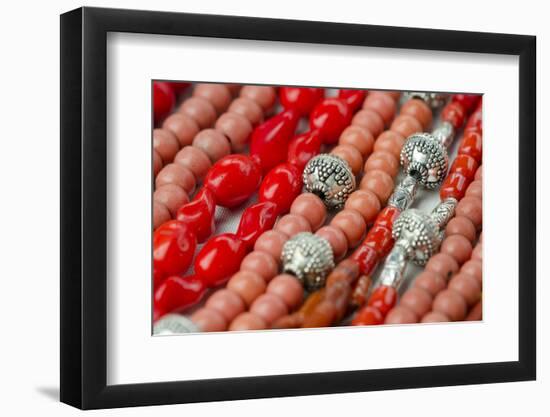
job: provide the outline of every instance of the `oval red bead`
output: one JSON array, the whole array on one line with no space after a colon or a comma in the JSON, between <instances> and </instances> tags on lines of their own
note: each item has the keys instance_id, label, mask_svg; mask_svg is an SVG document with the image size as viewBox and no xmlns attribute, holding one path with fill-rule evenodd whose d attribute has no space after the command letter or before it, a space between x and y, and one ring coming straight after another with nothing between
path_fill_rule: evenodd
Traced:
<instances>
[{"instance_id":1,"label":"oval red bead","mask_svg":"<svg viewBox=\"0 0 550 417\"><path fill-rule=\"evenodd\" d=\"M478 108L469 118L465 128L465 132L470 131L475 131L480 134L482 134L482 116L481 105L482 101L480 99L478 106Z\"/></svg>"},{"instance_id":2,"label":"oval red bead","mask_svg":"<svg viewBox=\"0 0 550 417\"><path fill-rule=\"evenodd\" d=\"M367 95L367 91L363 90L349 89L339 89L338 97L345 100L348 104L353 112L354 112L361 107Z\"/></svg>"},{"instance_id":3,"label":"oval red bead","mask_svg":"<svg viewBox=\"0 0 550 417\"><path fill-rule=\"evenodd\" d=\"M481 134L472 130L468 130L470 131L465 132L463 139L458 150L458 155L466 155L470 156L479 164L482 160L482 139Z\"/></svg>"},{"instance_id":4,"label":"oval red bead","mask_svg":"<svg viewBox=\"0 0 550 417\"><path fill-rule=\"evenodd\" d=\"M224 157L211 167L204 180L204 184L213 194L217 204L229 208L238 206L247 200L255 191L259 185L261 180L261 175L260 168L257 163L247 156L232 154Z\"/></svg>"},{"instance_id":5,"label":"oval red bead","mask_svg":"<svg viewBox=\"0 0 550 417\"><path fill-rule=\"evenodd\" d=\"M288 148L287 162L297 167L302 172L309 160L320 153L322 141L318 130L313 130L294 137L291 141Z\"/></svg>"},{"instance_id":6,"label":"oval red bead","mask_svg":"<svg viewBox=\"0 0 550 417\"><path fill-rule=\"evenodd\" d=\"M369 298L368 306L374 307L380 311L385 318L386 314L394 307L397 301L397 292L395 288L387 285L382 285L375 289Z\"/></svg>"},{"instance_id":7,"label":"oval red bead","mask_svg":"<svg viewBox=\"0 0 550 417\"><path fill-rule=\"evenodd\" d=\"M157 274L168 275L180 274L186 271L192 261L196 246L196 238L192 230L183 222L176 220L170 220L156 229L153 235L153 255L154 269L158 270Z\"/></svg>"},{"instance_id":8,"label":"oval red bead","mask_svg":"<svg viewBox=\"0 0 550 417\"><path fill-rule=\"evenodd\" d=\"M158 316L174 311L182 310L191 306L199 302L205 293L206 287L203 281L194 276L188 276L183 278L178 276L170 276L155 290L154 297L154 308Z\"/></svg>"},{"instance_id":9,"label":"oval red bead","mask_svg":"<svg viewBox=\"0 0 550 417\"><path fill-rule=\"evenodd\" d=\"M440 189L440 197L442 201L448 198L454 198L458 200L462 199L471 180L468 180L463 174L459 173L452 173L447 176L442 185Z\"/></svg>"},{"instance_id":10,"label":"oval red bead","mask_svg":"<svg viewBox=\"0 0 550 417\"><path fill-rule=\"evenodd\" d=\"M236 234L247 246L248 250L252 249L258 237L266 231L272 229L277 218L277 204L270 202L261 202L248 207L243 213Z\"/></svg>"},{"instance_id":11,"label":"oval red bead","mask_svg":"<svg viewBox=\"0 0 550 417\"><path fill-rule=\"evenodd\" d=\"M295 198L301 193L302 187L302 178L301 171L293 165L289 163L285 163L277 166L268 173L262 182L258 196L260 202L271 202L276 204L278 214L282 214L288 212Z\"/></svg>"},{"instance_id":12,"label":"oval red bead","mask_svg":"<svg viewBox=\"0 0 550 417\"><path fill-rule=\"evenodd\" d=\"M154 120L156 124L163 119L171 111L175 104L175 95L168 82L164 82L155 81L153 84L153 106Z\"/></svg>"},{"instance_id":13,"label":"oval red bead","mask_svg":"<svg viewBox=\"0 0 550 417\"><path fill-rule=\"evenodd\" d=\"M247 252L247 245L233 233L225 233L214 237L205 244L198 253L194 263L195 270L195 274L206 283L208 287L216 286L221 284L228 280L232 275L238 271L241 263Z\"/></svg>"},{"instance_id":14,"label":"oval red bead","mask_svg":"<svg viewBox=\"0 0 550 417\"><path fill-rule=\"evenodd\" d=\"M189 226L195 233L198 242L201 243L205 241L213 232L215 227L215 211L216 205L213 194L208 188L203 187L191 202L183 206L178 210L176 218Z\"/></svg>"},{"instance_id":15,"label":"oval red bead","mask_svg":"<svg viewBox=\"0 0 550 417\"><path fill-rule=\"evenodd\" d=\"M293 138L299 118L298 112L291 110L287 110L271 118L255 128L252 134L250 145L250 154L258 159L263 173L267 172L276 165L286 161L289 142Z\"/></svg>"},{"instance_id":16,"label":"oval red bead","mask_svg":"<svg viewBox=\"0 0 550 417\"><path fill-rule=\"evenodd\" d=\"M350 107L344 99L328 98L317 104L310 116L310 126L311 130L318 129L323 142L329 144L336 143L343 130L351 123L352 115L353 115Z\"/></svg>"},{"instance_id":17,"label":"oval red bead","mask_svg":"<svg viewBox=\"0 0 550 417\"><path fill-rule=\"evenodd\" d=\"M302 116L309 114L317 103L325 97L325 90L321 88L290 87L281 87L279 90L279 96L281 104L286 110L291 109L297 111Z\"/></svg>"}]
</instances>

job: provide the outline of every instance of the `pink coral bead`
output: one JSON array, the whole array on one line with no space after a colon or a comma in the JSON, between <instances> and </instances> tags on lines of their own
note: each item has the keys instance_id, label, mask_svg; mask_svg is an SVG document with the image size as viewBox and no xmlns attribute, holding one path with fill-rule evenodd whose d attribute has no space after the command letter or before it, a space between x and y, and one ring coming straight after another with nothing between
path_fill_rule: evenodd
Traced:
<instances>
[{"instance_id":1,"label":"pink coral bead","mask_svg":"<svg viewBox=\"0 0 550 417\"><path fill-rule=\"evenodd\" d=\"M303 289L301 285L294 276L287 274L282 274L276 276L269 284L267 288L267 292L279 296L291 310L299 306L303 298Z\"/></svg>"},{"instance_id":2,"label":"pink coral bead","mask_svg":"<svg viewBox=\"0 0 550 417\"><path fill-rule=\"evenodd\" d=\"M291 205L290 212L292 214L300 215L308 220L312 230L316 230L324 223L327 213L325 205L317 195L310 193L303 193L298 196Z\"/></svg>"},{"instance_id":3,"label":"pink coral bead","mask_svg":"<svg viewBox=\"0 0 550 417\"><path fill-rule=\"evenodd\" d=\"M279 260L281 256L283 246L289 238L288 235L280 231L275 230L271 230L262 234L255 243L254 250L266 252L271 255L274 259Z\"/></svg>"},{"instance_id":4,"label":"pink coral bead","mask_svg":"<svg viewBox=\"0 0 550 417\"><path fill-rule=\"evenodd\" d=\"M293 214L287 214L278 220L275 226L275 230L285 233L288 236L293 236L301 232L311 232L311 227L308 221L305 217L299 215Z\"/></svg>"},{"instance_id":5,"label":"pink coral bead","mask_svg":"<svg viewBox=\"0 0 550 417\"><path fill-rule=\"evenodd\" d=\"M275 276L278 270L278 261L270 253L256 250L248 254L243 260L240 267L241 271L250 271L260 276L267 282Z\"/></svg>"}]
</instances>

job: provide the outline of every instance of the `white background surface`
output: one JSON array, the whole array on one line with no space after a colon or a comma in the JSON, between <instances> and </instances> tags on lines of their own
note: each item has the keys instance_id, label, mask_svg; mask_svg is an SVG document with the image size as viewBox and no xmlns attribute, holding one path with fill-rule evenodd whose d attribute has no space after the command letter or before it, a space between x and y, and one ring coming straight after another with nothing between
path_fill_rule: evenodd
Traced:
<instances>
[{"instance_id":1,"label":"white background surface","mask_svg":"<svg viewBox=\"0 0 550 417\"><path fill-rule=\"evenodd\" d=\"M518 206L513 204L505 213L500 207L502 194L517 202L518 111L518 59L511 56L397 50L234 40L219 40L128 34L111 34L107 40L108 172L108 287L107 384L119 384L335 371L508 361L517 361L517 276L508 272L517 270L518 248L517 242ZM147 186L151 171L150 79L179 79L186 80L241 82L259 82L282 85L338 86L422 91L427 90L483 93L484 143L484 306L483 323L466 322L434 325L330 328L238 333L229 332L154 338L150 336L151 282L150 206L141 203L151 200L151 190ZM420 190L414 207L429 212L439 201L439 193ZM501 224L508 224L508 241L501 238ZM176 360L183 354L209 360ZM500 172L507 172L510 180L503 182ZM215 62L225 62L222 74ZM344 348L347 355L333 355Z\"/></svg>"},{"instance_id":2,"label":"white background surface","mask_svg":"<svg viewBox=\"0 0 550 417\"><path fill-rule=\"evenodd\" d=\"M81 5L74 1L61 1L56 4L18 4L12 1L2 9L2 97L0 104L2 117L1 162L0 166L3 190L0 220L1 240L1 275L4 285L0 305L3 332L0 348L0 409L3 415L75 415L77 411L58 403L58 363L59 186L59 22L58 14ZM542 301L550 286L543 278L548 275L548 267L539 262L538 311L538 381L534 382L413 390L408 390L188 405L93 412L96 415L223 415L297 415L308 411L327 416L345 413L432 415L462 416L467 413L477 415L548 415L549 405L547 394L550 389L550 367L544 353L549 351L550 331L547 322L550 310ZM381 4L347 1L325 4L290 1L269 3L234 0L230 2L204 0L200 2L162 1L88 1L88 5L242 15L471 30L534 34L538 35L539 211L548 204L548 196L542 194L542 184L550 179L541 169L542 155L550 149L541 139L550 131L542 124L542 114L547 108L549 83L540 77L544 70L548 74L550 33L541 2L525 1L498 9L498 20L494 5L465 0L450 7L443 7L440 1L422 3L399 1ZM539 214L538 237L538 256L541 261L549 246L549 222Z\"/></svg>"}]
</instances>

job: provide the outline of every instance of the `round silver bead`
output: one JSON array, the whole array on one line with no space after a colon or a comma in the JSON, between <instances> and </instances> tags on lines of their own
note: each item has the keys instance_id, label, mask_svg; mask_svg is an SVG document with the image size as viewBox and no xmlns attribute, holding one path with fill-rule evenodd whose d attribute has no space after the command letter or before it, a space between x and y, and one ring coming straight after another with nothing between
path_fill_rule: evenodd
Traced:
<instances>
[{"instance_id":1,"label":"round silver bead","mask_svg":"<svg viewBox=\"0 0 550 417\"><path fill-rule=\"evenodd\" d=\"M164 335L175 334L194 333L200 331L198 327L188 318L182 315L178 314L167 314L161 318L154 324L153 331L153 335Z\"/></svg>"},{"instance_id":2,"label":"round silver bead","mask_svg":"<svg viewBox=\"0 0 550 417\"><path fill-rule=\"evenodd\" d=\"M404 172L414 178L425 187L429 189L434 189L441 185L446 175L448 166L448 157L446 148L432 135L428 133L417 133L408 137L401 151L400 160Z\"/></svg>"},{"instance_id":3,"label":"round silver bead","mask_svg":"<svg viewBox=\"0 0 550 417\"><path fill-rule=\"evenodd\" d=\"M297 234L286 242L282 250L282 254L283 272L294 275L300 281L306 290L313 291L324 286L328 274L334 267L334 259L331 247L328 241L318 236L308 232L303 232Z\"/></svg>"},{"instance_id":4,"label":"round silver bead","mask_svg":"<svg viewBox=\"0 0 550 417\"><path fill-rule=\"evenodd\" d=\"M405 100L407 100L415 98L423 100L431 109L436 109L442 106L448 98L448 94L439 93L419 92L407 92L403 94Z\"/></svg>"},{"instance_id":5,"label":"round silver bead","mask_svg":"<svg viewBox=\"0 0 550 417\"><path fill-rule=\"evenodd\" d=\"M306 166L303 173L303 180L305 188L308 192L318 195L326 205L328 209L333 210L341 209L349 196L355 189L356 185L356 181L351 169L346 161L337 156L328 154L321 154L311 159Z\"/></svg>"},{"instance_id":6,"label":"round silver bead","mask_svg":"<svg viewBox=\"0 0 550 417\"><path fill-rule=\"evenodd\" d=\"M408 257L415 263L419 265L425 265L428 260L438 249L441 242L441 234L437 223L431 216L417 209L408 209L401 214L394 223L392 233L392 235L397 245L406 248Z\"/></svg>"}]
</instances>

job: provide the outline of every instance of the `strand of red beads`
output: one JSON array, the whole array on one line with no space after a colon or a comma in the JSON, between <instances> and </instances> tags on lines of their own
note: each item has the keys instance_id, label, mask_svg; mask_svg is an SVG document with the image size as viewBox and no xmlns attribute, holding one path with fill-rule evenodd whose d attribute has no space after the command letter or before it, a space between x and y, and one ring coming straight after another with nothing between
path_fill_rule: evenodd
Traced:
<instances>
[{"instance_id":1,"label":"strand of red beads","mask_svg":"<svg viewBox=\"0 0 550 417\"><path fill-rule=\"evenodd\" d=\"M337 256L341 256L348 248L357 244L361 237L361 230L367 226L360 212L345 209L334 216L330 226L321 227L324 223L326 216L326 209L322 200L314 193L304 193L295 200L290 209L290 213L279 220L273 232L264 233L256 243L255 251L242 262L240 272L234 275L229 282L226 290L208 300L204 308L196 312L191 318L203 331L269 329L273 322L299 306L302 301L304 290L301 284L294 276L287 274L277 274L283 246L289 238L301 232L314 232L328 241ZM364 159L372 153L374 138L393 118L396 105L391 93L370 93L364 103L364 107L352 120L351 125L341 132L338 144L331 152L345 160L357 176L362 170ZM239 307L228 314L223 300L228 297L242 300ZM269 267L263 262L269 258ZM224 314L225 323L219 316Z\"/></svg>"},{"instance_id":2,"label":"strand of red beads","mask_svg":"<svg viewBox=\"0 0 550 417\"><path fill-rule=\"evenodd\" d=\"M210 239L199 252L195 261L195 275L183 278L176 276L170 277L160 285L155 294L157 316L176 308L180 309L195 303L201 298L206 288L217 286L225 282L238 268L245 255L252 249L258 237L265 231L271 229L278 215L283 214L288 211L293 200L301 191L301 174L303 167L308 160L319 152L322 139L326 142L332 140L333 132L351 116L354 106L353 98L346 99L340 98L338 102L345 111L341 113L333 112L335 98L317 101L325 95L323 89L303 88L281 89L282 103L287 106L275 123L266 122L255 131L252 140L250 160L258 167L256 174L259 180L259 170L268 171L260 188L258 202L245 210L236 233L226 233ZM217 175L222 181L210 181L207 175L205 191L213 195L212 201L220 201L220 194L232 189L236 192L242 192L242 180L236 175L224 174L221 170ZM288 132L293 133L298 117L312 110L311 121L315 114L329 114L318 127L313 124L310 132L297 136L288 144ZM192 218L184 207L178 212L178 221L203 225L210 220L202 213ZM289 159L287 163L282 164L279 156L281 147L285 152L282 158ZM194 252L194 247L184 247L187 254ZM250 181L250 173L244 176L244 181ZM200 231L209 227L193 228ZM167 287L178 288L168 292ZM292 128L283 129L291 124Z\"/></svg>"},{"instance_id":3,"label":"strand of red beads","mask_svg":"<svg viewBox=\"0 0 550 417\"><path fill-rule=\"evenodd\" d=\"M441 204L452 200L453 213L456 202L461 200L469 183L473 181L478 165L481 160L481 103L478 108L470 117L466 126L465 133L459 149L457 157L451 168L450 175L446 177L440 191ZM389 282L385 282L384 270L377 286L369 297L367 305L356 314L352 322L353 325L374 325L383 323L385 318L391 309L397 304L397 287L401 284L404 265L402 260L398 260L402 266L397 276L390 268L386 277L390 278ZM456 130L463 124L467 109L461 112L461 117L456 117L457 112L443 112L442 118L452 123ZM465 245L470 243L464 238L465 242L454 242L460 237L456 236L452 240L451 244L443 245L442 251L453 251L458 254L457 245L462 245L463 250ZM379 260L369 264L369 271L364 271L365 275L372 275ZM476 107L480 103L479 98L470 102L470 107ZM392 249L394 242L392 237L387 253Z\"/></svg>"},{"instance_id":4,"label":"strand of red beads","mask_svg":"<svg viewBox=\"0 0 550 417\"><path fill-rule=\"evenodd\" d=\"M445 231L446 237L442 243L440 252L432 257L428 262L424 270L416 277L411 286L402 296L398 305L391 310L386 317L385 323L415 323L421 321L431 311L435 299L438 299L438 314L429 315L426 320L436 320L441 314L464 318L460 313L463 306L470 307L479 301L481 296L481 285L482 273L481 262L469 258L477 249L472 250L472 246L477 239L477 233L481 226L482 189L481 180L475 180L469 184L463 197L458 203L455 216L447 225ZM452 290L462 296L463 300L453 293L438 295L447 288L447 282ZM481 171L481 165L476 173Z\"/></svg>"},{"instance_id":5,"label":"strand of red beads","mask_svg":"<svg viewBox=\"0 0 550 417\"><path fill-rule=\"evenodd\" d=\"M197 185L205 176L214 163L233 152L241 152L248 142L254 126L258 124L274 105L277 92L272 87L252 86L244 86L240 91L239 97L233 100L231 92L239 92L234 86L219 84L197 84L193 92L193 96L183 102L178 111L171 115L164 121L162 129L155 129L153 134L154 151L161 155L161 162L166 165L156 174L156 189L153 195L153 225L155 229L177 215L177 210L188 203L190 197Z\"/></svg>"},{"instance_id":6,"label":"strand of red beads","mask_svg":"<svg viewBox=\"0 0 550 417\"><path fill-rule=\"evenodd\" d=\"M376 130L377 137L370 149L375 151L369 156L364 165L364 176L358 189L351 194L345 204L345 209L358 212L364 219L363 227L356 231L358 238L353 245L339 247L333 236L338 236L337 228L332 225L325 227L324 237L330 240L336 259L340 259L348 252L348 248L356 247L368 227L372 224L393 190L394 180L398 173L400 152L406 137L416 132L428 128L432 122L432 112L429 106L422 100L414 98L409 100L401 107L400 112L387 131ZM326 288L311 294L306 302L307 309L282 317L274 323L274 327L281 328L304 327L323 327L339 320L346 312L350 293L359 275L359 263L348 260L340 263L327 278ZM364 109L377 110L376 101L367 99L364 105ZM392 119L386 118L386 127ZM394 103L393 114L397 111ZM319 296L319 291L325 295Z\"/></svg>"},{"instance_id":7,"label":"strand of red beads","mask_svg":"<svg viewBox=\"0 0 550 417\"><path fill-rule=\"evenodd\" d=\"M275 166L266 177L259 193L260 204L267 203L271 205L275 204L277 215L286 213L295 206L294 201L301 190L301 176L303 168L310 158L319 153L321 142L329 143L333 141L333 135L341 132L349 121L353 112L361 103L365 95L364 91L357 91L353 94L346 91L341 91L338 99L326 99L316 105L311 115L310 131L294 138L287 150L287 163ZM218 277L223 277L217 284L225 281L237 271L241 260L243 265L263 264L262 270L268 274L271 267L276 274L277 262L265 256L259 255L254 251L244 259L240 257L236 268L231 271L225 263L222 273L215 271ZM290 233L294 230L308 226L307 220L292 214L280 218L277 227ZM227 296L224 289L215 293L207 302L223 303ZM319 200L315 214L311 219L320 214L321 219L315 220L319 222L324 220L325 213L323 204ZM252 240L252 245L262 245L260 235L266 235L265 230L260 230ZM197 301L188 299L179 305L179 310ZM224 308L228 315L232 312L230 308ZM321 122L316 120L325 113L325 117L321 117ZM199 268L195 264L195 272ZM235 283L231 283L228 287L232 287ZM334 111L335 105L339 111ZM284 99L280 100L285 103Z\"/></svg>"}]
</instances>

